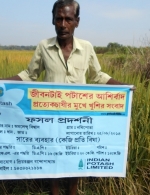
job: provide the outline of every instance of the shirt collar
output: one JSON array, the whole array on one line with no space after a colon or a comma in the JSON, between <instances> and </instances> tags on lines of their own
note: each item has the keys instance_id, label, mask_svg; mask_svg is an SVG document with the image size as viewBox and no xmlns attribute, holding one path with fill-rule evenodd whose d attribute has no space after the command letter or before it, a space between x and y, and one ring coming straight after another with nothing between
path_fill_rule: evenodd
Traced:
<instances>
[{"instance_id":1,"label":"shirt collar","mask_svg":"<svg viewBox=\"0 0 150 195\"><path fill-rule=\"evenodd\" d=\"M57 40L57 38L55 37L48 40L47 48L52 47L56 45L58 47L59 46Z\"/></svg>"},{"instance_id":2,"label":"shirt collar","mask_svg":"<svg viewBox=\"0 0 150 195\"><path fill-rule=\"evenodd\" d=\"M83 48L80 43L76 37L73 37L73 51L77 50L75 49L82 50L83 50Z\"/></svg>"},{"instance_id":3,"label":"shirt collar","mask_svg":"<svg viewBox=\"0 0 150 195\"><path fill-rule=\"evenodd\" d=\"M83 50L83 48L80 43L76 37L73 37L73 51L78 50ZM59 43L58 45L57 37L53 37L55 38L49 39L48 47L50 47L57 46L55 47L60 48Z\"/></svg>"}]
</instances>

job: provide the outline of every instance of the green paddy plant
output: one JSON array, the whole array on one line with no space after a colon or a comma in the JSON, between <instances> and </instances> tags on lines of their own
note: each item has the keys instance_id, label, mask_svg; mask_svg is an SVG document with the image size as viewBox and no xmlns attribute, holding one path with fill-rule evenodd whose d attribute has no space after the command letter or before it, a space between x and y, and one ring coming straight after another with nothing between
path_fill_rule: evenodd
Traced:
<instances>
[{"instance_id":1,"label":"green paddy plant","mask_svg":"<svg viewBox=\"0 0 150 195\"><path fill-rule=\"evenodd\" d=\"M127 83L135 85L136 89L133 93L133 98L130 131L128 154L127 167L127 173L126 178L80 178L78 186L78 195L150 195L150 89L149 82L150 76L149 71L150 62L149 64L150 54L150 49L148 48L144 49L140 48L139 50L133 50L133 52L131 47L130 51L125 54L116 54L111 53L99 54L97 55L101 65L103 71L109 74L117 80ZM37 180L0 181L0 195L38 195L46 195L50 193L49 179L41 179ZM16 74L21 71L27 67L30 61L34 51L6 51L0 50L0 78L12 76ZM63 188L60 194L65 195L65 191ZM38 81L42 81L42 75Z\"/></svg>"}]
</instances>

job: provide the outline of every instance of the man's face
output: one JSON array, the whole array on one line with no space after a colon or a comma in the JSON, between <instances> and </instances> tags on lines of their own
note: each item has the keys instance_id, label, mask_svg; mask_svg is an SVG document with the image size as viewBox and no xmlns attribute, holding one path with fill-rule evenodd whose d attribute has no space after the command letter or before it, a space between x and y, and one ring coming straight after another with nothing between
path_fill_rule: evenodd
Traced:
<instances>
[{"instance_id":1,"label":"man's face","mask_svg":"<svg viewBox=\"0 0 150 195\"><path fill-rule=\"evenodd\" d=\"M79 22L79 18L76 18L75 15L75 9L73 5L68 5L70 6L67 6L59 8L56 9L54 17L54 23L57 36L60 39L64 39L64 40L68 39L72 37L74 33L74 29L77 27L78 27Z\"/></svg>"}]
</instances>

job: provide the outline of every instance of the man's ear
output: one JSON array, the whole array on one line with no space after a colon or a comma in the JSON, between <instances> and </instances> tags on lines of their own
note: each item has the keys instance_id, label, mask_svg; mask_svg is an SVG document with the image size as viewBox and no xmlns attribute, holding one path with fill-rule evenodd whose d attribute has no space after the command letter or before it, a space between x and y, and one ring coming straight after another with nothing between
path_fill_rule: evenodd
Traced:
<instances>
[{"instance_id":1,"label":"man's ear","mask_svg":"<svg viewBox=\"0 0 150 195\"><path fill-rule=\"evenodd\" d=\"M76 20L76 29L78 26L80 21L80 17L77 17Z\"/></svg>"}]
</instances>

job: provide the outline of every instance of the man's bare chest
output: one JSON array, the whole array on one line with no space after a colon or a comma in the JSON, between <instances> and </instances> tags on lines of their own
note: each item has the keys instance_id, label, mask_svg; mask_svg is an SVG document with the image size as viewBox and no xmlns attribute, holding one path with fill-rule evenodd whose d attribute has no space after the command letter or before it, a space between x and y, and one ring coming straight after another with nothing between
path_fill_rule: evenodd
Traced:
<instances>
[{"instance_id":1,"label":"man's bare chest","mask_svg":"<svg viewBox=\"0 0 150 195\"><path fill-rule=\"evenodd\" d=\"M67 61L70 55L72 50L70 49L62 49L62 53L65 61L67 64Z\"/></svg>"}]
</instances>

